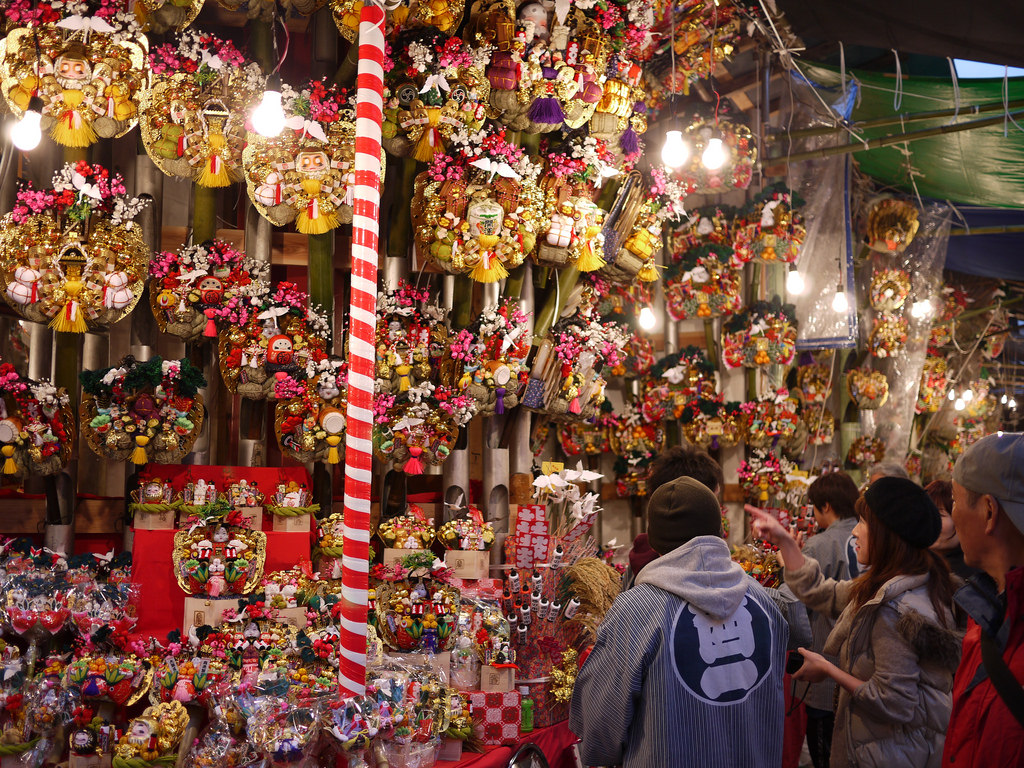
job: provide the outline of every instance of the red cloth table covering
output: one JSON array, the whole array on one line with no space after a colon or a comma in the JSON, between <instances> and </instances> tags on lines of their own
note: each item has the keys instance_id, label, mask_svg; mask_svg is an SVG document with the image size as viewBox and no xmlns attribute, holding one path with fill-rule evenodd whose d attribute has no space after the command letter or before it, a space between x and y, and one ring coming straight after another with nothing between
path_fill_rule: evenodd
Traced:
<instances>
[{"instance_id":1,"label":"red cloth table covering","mask_svg":"<svg viewBox=\"0 0 1024 768\"><path fill-rule=\"evenodd\" d=\"M154 637L163 642L170 631L182 629L186 595L176 582L172 561L174 530L146 530L136 529L134 533L132 580L138 588L138 622L134 634L143 637ZM289 569L310 556L310 534L305 532L289 533L266 531L267 539L265 573Z\"/></svg>"},{"instance_id":2,"label":"red cloth table covering","mask_svg":"<svg viewBox=\"0 0 1024 768\"><path fill-rule=\"evenodd\" d=\"M576 736L569 731L567 720L549 727L535 730L530 733L521 734L513 746L488 747L484 753L464 753L462 759L456 762L448 761L439 761L436 765L440 768L505 768L517 748L523 744L532 742L538 746L545 755L551 768L576 768L571 748L577 741Z\"/></svg>"}]
</instances>

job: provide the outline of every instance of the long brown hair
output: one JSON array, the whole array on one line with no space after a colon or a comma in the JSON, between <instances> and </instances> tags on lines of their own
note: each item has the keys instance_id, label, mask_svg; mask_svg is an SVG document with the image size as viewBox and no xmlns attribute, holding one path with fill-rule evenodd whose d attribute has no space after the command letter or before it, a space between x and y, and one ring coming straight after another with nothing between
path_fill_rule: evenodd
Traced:
<instances>
[{"instance_id":1,"label":"long brown hair","mask_svg":"<svg viewBox=\"0 0 1024 768\"><path fill-rule=\"evenodd\" d=\"M868 524L868 556L870 568L853 582L850 599L858 609L872 599L885 583L897 576L927 574L929 596L938 618L944 625L946 616L952 609L953 584L949 567L944 558L928 549L915 547L896 534L875 515L862 495L855 504L857 515Z\"/></svg>"}]
</instances>

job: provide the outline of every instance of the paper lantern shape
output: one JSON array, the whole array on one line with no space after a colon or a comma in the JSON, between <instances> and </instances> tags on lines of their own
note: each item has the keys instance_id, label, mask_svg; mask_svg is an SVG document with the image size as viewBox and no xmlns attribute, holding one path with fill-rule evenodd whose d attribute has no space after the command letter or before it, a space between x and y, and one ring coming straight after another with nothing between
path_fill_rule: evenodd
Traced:
<instances>
[{"instance_id":1,"label":"paper lantern shape","mask_svg":"<svg viewBox=\"0 0 1024 768\"><path fill-rule=\"evenodd\" d=\"M275 430L280 448L285 455L303 463L318 461L335 464L340 462L346 421L345 370L343 361L336 358L327 358L314 364L302 379L284 378L277 380L275 387L276 404Z\"/></svg>"},{"instance_id":2,"label":"paper lantern shape","mask_svg":"<svg viewBox=\"0 0 1024 768\"><path fill-rule=\"evenodd\" d=\"M5 286L4 300L22 316L30 321L47 323L59 332L82 332L99 330L124 318L133 309L143 291L150 255L138 227L132 220L145 203L126 195L122 177L99 166L82 162L67 165L55 174L51 190L35 190L28 184L18 193L15 207L0 223L0 278Z\"/></svg>"},{"instance_id":3,"label":"paper lantern shape","mask_svg":"<svg viewBox=\"0 0 1024 768\"><path fill-rule=\"evenodd\" d=\"M231 43L207 34L189 30L182 34L176 44L169 43L156 47L149 55L153 83L142 100L140 127L144 146L150 158L166 175L189 180L203 187L223 187L243 180L242 153L247 141L246 124L249 113L259 102L263 93L265 79L258 65L248 61Z\"/></svg>"},{"instance_id":4,"label":"paper lantern shape","mask_svg":"<svg viewBox=\"0 0 1024 768\"><path fill-rule=\"evenodd\" d=\"M3 41L0 65L0 89L11 111L20 119L34 94L43 100L41 127L61 146L86 147L101 139L122 136L134 126L138 119L139 98L149 83L148 43L132 14L105 6L94 16L69 15L56 22L12 29Z\"/></svg>"},{"instance_id":5,"label":"paper lantern shape","mask_svg":"<svg viewBox=\"0 0 1024 768\"><path fill-rule=\"evenodd\" d=\"M416 177L411 213L418 254L448 272L468 275L478 282L496 282L506 277L510 269L517 267L534 248L538 232L543 228L544 197L536 182L541 168L529 159L520 148L507 142L503 131L474 138L461 145L453 155L437 153L430 168Z\"/></svg>"},{"instance_id":6,"label":"paper lantern shape","mask_svg":"<svg viewBox=\"0 0 1024 768\"><path fill-rule=\"evenodd\" d=\"M249 132L243 160L250 200L263 216L278 227L294 222L298 231L304 234L323 234L351 220L354 188L355 116L353 104L346 93L315 80L299 93L287 86L282 87L282 104L286 117L286 126L278 137L266 138L254 132Z\"/></svg>"},{"instance_id":7,"label":"paper lantern shape","mask_svg":"<svg viewBox=\"0 0 1024 768\"><path fill-rule=\"evenodd\" d=\"M71 454L75 436L75 420L68 395L63 388L57 388L47 380L37 381L21 376L10 363L0 363L0 454L3 458L2 474L22 477L29 475L51 475L63 469Z\"/></svg>"},{"instance_id":8,"label":"paper lantern shape","mask_svg":"<svg viewBox=\"0 0 1024 768\"><path fill-rule=\"evenodd\" d=\"M265 279L269 272L269 264L258 263L222 240L212 240L199 245L185 246L177 252L164 252L155 257L150 264L150 304L160 330L188 341L204 336L217 337L218 324L227 325L240 306L262 299L268 288Z\"/></svg>"},{"instance_id":9,"label":"paper lantern shape","mask_svg":"<svg viewBox=\"0 0 1024 768\"><path fill-rule=\"evenodd\" d=\"M919 230L918 209L909 202L888 197L876 201L871 205L868 216L865 240L871 250L883 253L893 254L902 253L913 240Z\"/></svg>"},{"instance_id":10,"label":"paper lantern shape","mask_svg":"<svg viewBox=\"0 0 1024 768\"><path fill-rule=\"evenodd\" d=\"M239 304L224 317L230 325L219 333L219 365L227 389L248 399L277 399L277 385L289 378L301 383L308 377L307 366L318 364L327 357L325 340L329 326L327 318L308 306L308 296L291 283L283 282L277 285L273 293L265 295L257 304ZM289 391L283 394L295 396Z\"/></svg>"},{"instance_id":11,"label":"paper lantern shape","mask_svg":"<svg viewBox=\"0 0 1024 768\"><path fill-rule=\"evenodd\" d=\"M797 260L806 232L799 209L803 204L802 198L796 197L783 185L775 185L761 192L740 214L736 223L733 245L735 253L735 264L740 265L754 261L766 263L793 263Z\"/></svg>"},{"instance_id":12,"label":"paper lantern shape","mask_svg":"<svg viewBox=\"0 0 1024 768\"><path fill-rule=\"evenodd\" d=\"M207 385L201 371L193 367L188 360L164 360L158 356L140 363L129 355L116 367L84 371L79 375L82 385L81 424L83 439L96 454L117 461L130 460L133 464L160 463L178 463L191 449L201 430L204 417L202 396L197 390Z\"/></svg>"}]
</instances>

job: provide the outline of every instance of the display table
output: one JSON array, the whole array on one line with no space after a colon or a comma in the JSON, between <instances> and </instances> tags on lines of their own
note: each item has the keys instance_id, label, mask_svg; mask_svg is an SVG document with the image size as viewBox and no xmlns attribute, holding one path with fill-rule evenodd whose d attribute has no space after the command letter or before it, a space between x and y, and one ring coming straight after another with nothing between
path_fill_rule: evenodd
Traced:
<instances>
[{"instance_id":1,"label":"display table","mask_svg":"<svg viewBox=\"0 0 1024 768\"><path fill-rule=\"evenodd\" d=\"M138 589L138 622L133 635L144 637L155 637L162 642L171 630L181 630L186 596L175 580L172 561L174 530L148 530L136 529L134 533L132 580ZM310 533L266 532L267 539L265 573L278 570L287 570L310 557Z\"/></svg>"},{"instance_id":2,"label":"display table","mask_svg":"<svg viewBox=\"0 0 1024 768\"><path fill-rule=\"evenodd\" d=\"M530 733L521 734L514 746L487 747L485 752L481 753L466 752L460 761L439 761L436 765L441 768L505 768L516 750L522 745L531 742L537 745L545 755L551 768L577 768L571 748L577 741L576 736L569 731L567 720L546 728L537 729Z\"/></svg>"}]
</instances>

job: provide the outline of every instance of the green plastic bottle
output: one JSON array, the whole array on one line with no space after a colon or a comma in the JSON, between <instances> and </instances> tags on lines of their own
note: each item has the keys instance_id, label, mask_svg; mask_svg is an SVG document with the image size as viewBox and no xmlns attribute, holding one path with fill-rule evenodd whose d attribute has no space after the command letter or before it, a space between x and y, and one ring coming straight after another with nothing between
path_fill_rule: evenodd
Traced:
<instances>
[{"instance_id":1,"label":"green plastic bottle","mask_svg":"<svg viewBox=\"0 0 1024 768\"><path fill-rule=\"evenodd\" d=\"M520 731L523 733L531 733L534 729L534 714L533 709L534 703L531 699L527 698L529 694L529 687L523 686L519 688L521 696L521 718Z\"/></svg>"}]
</instances>

